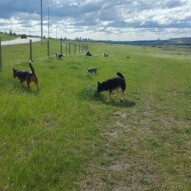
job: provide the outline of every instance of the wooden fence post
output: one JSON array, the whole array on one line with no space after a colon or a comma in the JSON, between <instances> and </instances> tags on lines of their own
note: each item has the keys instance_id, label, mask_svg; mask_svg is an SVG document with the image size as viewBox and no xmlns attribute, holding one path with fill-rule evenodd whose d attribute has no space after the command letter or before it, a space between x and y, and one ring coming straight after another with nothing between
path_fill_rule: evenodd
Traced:
<instances>
[{"instance_id":1,"label":"wooden fence post","mask_svg":"<svg viewBox=\"0 0 191 191\"><path fill-rule=\"evenodd\" d=\"M70 42L69 44L69 56L70 54Z\"/></svg>"},{"instance_id":2,"label":"wooden fence post","mask_svg":"<svg viewBox=\"0 0 191 191\"><path fill-rule=\"evenodd\" d=\"M60 53L62 54L63 53L62 48L62 39L61 37L60 46Z\"/></svg>"},{"instance_id":3,"label":"wooden fence post","mask_svg":"<svg viewBox=\"0 0 191 191\"><path fill-rule=\"evenodd\" d=\"M74 45L74 53L76 56L76 42Z\"/></svg>"},{"instance_id":4,"label":"wooden fence post","mask_svg":"<svg viewBox=\"0 0 191 191\"><path fill-rule=\"evenodd\" d=\"M0 71L2 71L2 58L1 45L1 38L0 40Z\"/></svg>"},{"instance_id":5,"label":"wooden fence post","mask_svg":"<svg viewBox=\"0 0 191 191\"><path fill-rule=\"evenodd\" d=\"M30 38L30 59L32 62L32 40Z\"/></svg>"},{"instance_id":6,"label":"wooden fence post","mask_svg":"<svg viewBox=\"0 0 191 191\"><path fill-rule=\"evenodd\" d=\"M49 40L47 42L47 55L49 59L50 53Z\"/></svg>"}]
</instances>

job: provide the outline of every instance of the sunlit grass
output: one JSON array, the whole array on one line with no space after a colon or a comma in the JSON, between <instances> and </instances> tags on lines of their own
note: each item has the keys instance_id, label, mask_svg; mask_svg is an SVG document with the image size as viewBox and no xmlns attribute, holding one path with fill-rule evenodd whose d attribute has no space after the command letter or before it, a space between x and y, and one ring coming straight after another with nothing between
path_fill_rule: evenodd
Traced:
<instances>
[{"instance_id":1,"label":"sunlit grass","mask_svg":"<svg viewBox=\"0 0 191 191\"><path fill-rule=\"evenodd\" d=\"M172 59L171 51L163 49L136 47L118 45L89 43L89 48L94 56L90 58L85 56L85 52L66 56L58 61L54 55L60 47L59 42L52 41L51 57L47 59L47 47L45 42L43 46L38 43L33 43L33 65L39 80L39 94L36 90L35 84L31 84L31 90L27 89L26 84L22 87L17 79L12 78L12 68L29 69L28 63L29 59L29 45L7 46L2 48L3 64L3 70L0 74L0 153L0 190L38 190L80 190L81 184L89 171L88 167L94 166L95 177L100 176L103 185L102 190L111 190L119 178L114 172L107 174L104 170L109 166L110 162L119 161L125 156L129 161L129 171L122 174L126 177L132 178L136 176L141 187L160 190L173 190L177 185L180 190L186 190L191 187L189 181L190 171L189 152L190 128L189 123L191 110L190 109L190 73L191 65L190 58L179 59L179 55L175 54ZM97 81L102 81L115 75L118 71L126 77L127 89L124 102L120 102L120 97L112 95L113 100L107 101L109 92L96 93ZM87 73L87 67L98 67L98 73L92 75ZM143 160L137 164L137 168L133 168L132 160L138 162L139 155ZM147 171L147 158L151 164L150 175ZM131 179L123 184L132 188ZM109 58L103 58L103 52L109 52ZM114 135L122 134L115 139L109 136ZM155 176L155 182L150 180L151 175ZM94 183L90 181L89 186L93 189ZM154 169L159 171L161 175L155 174ZM178 49L172 51L183 51ZM167 55L162 57L157 55ZM103 167L103 172L99 171ZM166 184L170 181L169 186ZM117 133L113 131L117 129Z\"/></svg>"}]
</instances>

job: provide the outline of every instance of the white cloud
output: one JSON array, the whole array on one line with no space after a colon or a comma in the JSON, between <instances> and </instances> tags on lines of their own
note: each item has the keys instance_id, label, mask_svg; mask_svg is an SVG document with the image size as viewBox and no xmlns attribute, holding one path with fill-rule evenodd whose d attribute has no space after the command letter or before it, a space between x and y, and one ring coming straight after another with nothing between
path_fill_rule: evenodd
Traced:
<instances>
[{"instance_id":1,"label":"white cloud","mask_svg":"<svg viewBox=\"0 0 191 191\"><path fill-rule=\"evenodd\" d=\"M66 36L69 38L74 38L79 35L98 39L110 38L117 40L148 39L148 38L152 39L161 38L163 39L172 37L189 36L190 32L189 30L191 23L191 0L109 0L43 0L43 8L44 30L45 35L47 36L47 17L48 3L50 7L50 21L51 35L55 36L56 29L58 37L62 37ZM22 0L18 1L10 0L1 0L0 5L0 22L1 30L8 30L13 29L17 32L22 31L40 34L40 4L39 0L28 0L27 3L31 5L26 7L26 1Z\"/></svg>"}]
</instances>

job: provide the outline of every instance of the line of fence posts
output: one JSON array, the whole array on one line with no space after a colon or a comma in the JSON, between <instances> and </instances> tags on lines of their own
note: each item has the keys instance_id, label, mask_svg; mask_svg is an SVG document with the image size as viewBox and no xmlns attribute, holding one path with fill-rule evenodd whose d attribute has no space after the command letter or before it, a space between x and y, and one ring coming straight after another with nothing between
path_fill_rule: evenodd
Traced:
<instances>
[{"instance_id":1,"label":"line of fence posts","mask_svg":"<svg viewBox=\"0 0 191 191\"><path fill-rule=\"evenodd\" d=\"M71 45L74 45L74 54L76 55L77 50L77 46L76 42L75 44L73 44L69 42L69 43L64 46L66 46L65 53L66 57L67 55L71 55ZM82 44L81 46L79 43L78 47L79 49L79 53L86 51L88 51L88 45L86 44L87 45ZM48 39L47 44L47 56L50 57L50 44ZM60 53L63 54L63 41L61 38L60 45Z\"/></svg>"},{"instance_id":2,"label":"line of fence posts","mask_svg":"<svg viewBox=\"0 0 191 191\"><path fill-rule=\"evenodd\" d=\"M78 45L75 43L73 44L69 42L68 45L66 43L66 57L68 54L71 55L71 45L75 46L74 47L74 52L75 56L77 52L77 46L79 49L79 53L86 51L88 51L88 44L86 44L84 45L83 43ZM62 54L62 50L61 48L61 52ZM62 41L61 42L62 44ZM62 48L62 45L61 46Z\"/></svg>"},{"instance_id":3,"label":"line of fence posts","mask_svg":"<svg viewBox=\"0 0 191 191\"><path fill-rule=\"evenodd\" d=\"M79 52L80 54L82 50L82 52L84 51L88 51L88 47L87 43L84 47L83 43L81 46L79 43ZM33 60L32 57L32 41L30 38L29 45L29 56L31 61ZM0 41L0 71L2 71L2 53L1 38ZM71 53L71 43L69 42L68 46L66 43L66 57L69 52L69 56ZM49 59L50 56L50 44L48 40L47 42L47 55ZM63 54L63 48L62 50L63 44L62 45L62 40L61 38L60 45L60 53ZM74 47L74 53L76 56L76 52L77 46L75 42ZM68 47L69 45L69 49Z\"/></svg>"}]
</instances>

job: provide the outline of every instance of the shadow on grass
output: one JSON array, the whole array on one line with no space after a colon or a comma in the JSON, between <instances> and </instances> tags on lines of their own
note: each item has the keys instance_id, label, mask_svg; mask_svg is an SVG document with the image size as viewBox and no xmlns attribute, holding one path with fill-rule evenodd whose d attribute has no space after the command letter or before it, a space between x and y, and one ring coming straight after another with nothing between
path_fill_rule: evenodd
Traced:
<instances>
[{"instance_id":1,"label":"shadow on grass","mask_svg":"<svg viewBox=\"0 0 191 191\"><path fill-rule=\"evenodd\" d=\"M101 101L103 104L108 105L114 106L117 107L134 107L136 104L136 102L127 100L126 99L122 100L118 98L114 99L108 100L108 97L104 96L106 95L96 93L95 96L97 101Z\"/></svg>"},{"instance_id":2,"label":"shadow on grass","mask_svg":"<svg viewBox=\"0 0 191 191\"><path fill-rule=\"evenodd\" d=\"M110 101L105 100L101 100L102 102L103 103L107 105L109 105L117 107L133 107L137 104L133 101L123 100L118 100L120 101L116 100L118 101L112 100L108 100Z\"/></svg>"},{"instance_id":3,"label":"shadow on grass","mask_svg":"<svg viewBox=\"0 0 191 191\"><path fill-rule=\"evenodd\" d=\"M16 81L12 86L14 91L17 92L22 92L24 94L28 94L36 96L39 94L40 90L40 88L38 92L35 85L35 87L30 87L30 89L28 89L28 87L24 85L22 87L20 84L16 84Z\"/></svg>"},{"instance_id":4,"label":"shadow on grass","mask_svg":"<svg viewBox=\"0 0 191 191\"><path fill-rule=\"evenodd\" d=\"M80 93L79 96L83 99L91 101L96 101L101 102L106 105L109 105L117 107L133 107L137 104L133 101L131 101L124 99L126 100L120 100L119 98L108 100L108 98L105 94L99 93L97 93L96 89L92 86L88 85L90 86L85 87Z\"/></svg>"}]
</instances>

